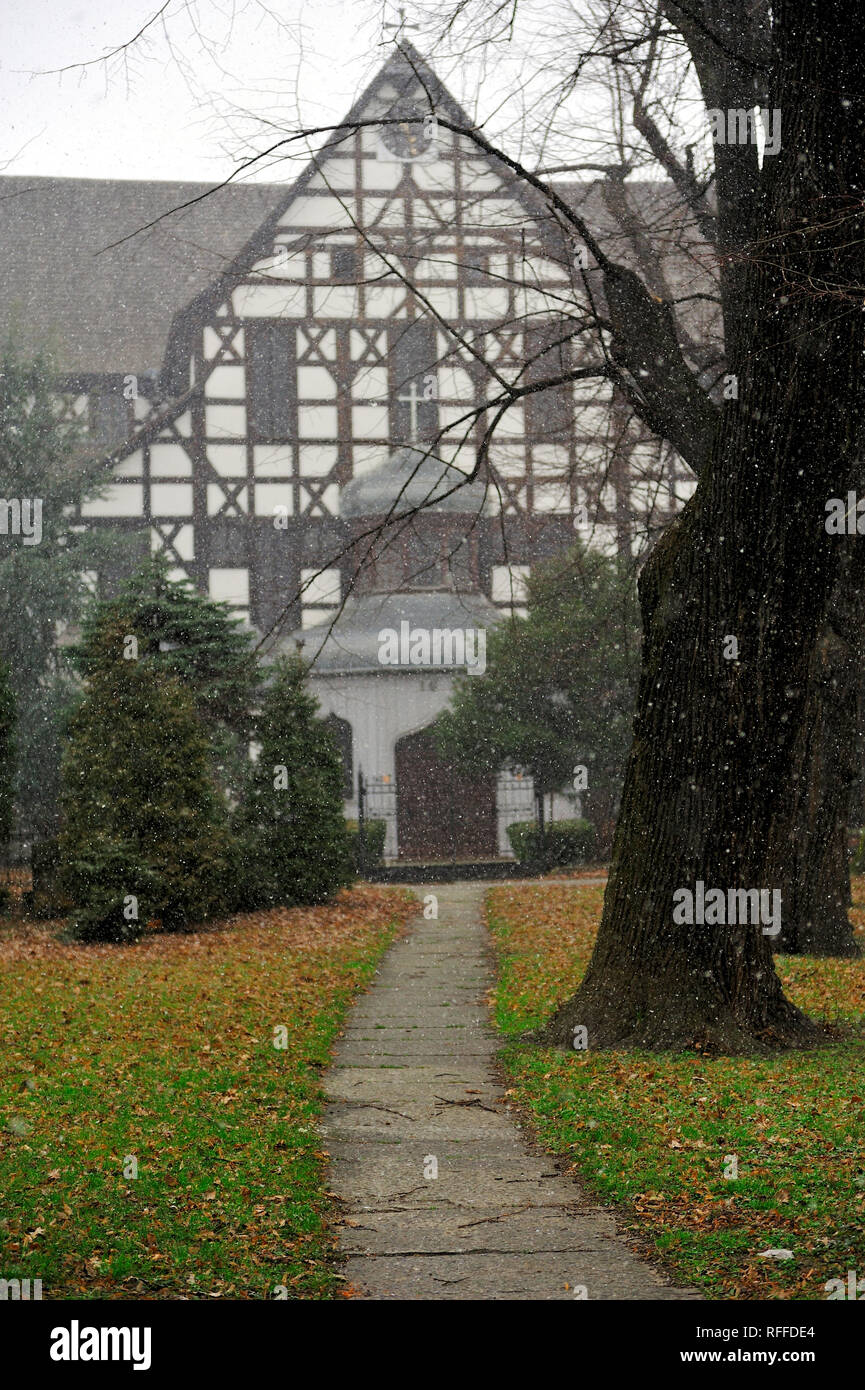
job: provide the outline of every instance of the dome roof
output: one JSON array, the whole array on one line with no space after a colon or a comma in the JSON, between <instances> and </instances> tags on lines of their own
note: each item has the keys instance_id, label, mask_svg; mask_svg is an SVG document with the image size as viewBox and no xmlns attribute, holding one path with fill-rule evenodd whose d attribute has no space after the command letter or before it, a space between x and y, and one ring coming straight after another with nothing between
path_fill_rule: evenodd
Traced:
<instances>
[{"instance_id":1,"label":"dome roof","mask_svg":"<svg viewBox=\"0 0 865 1390\"><path fill-rule=\"evenodd\" d=\"M325 621L313 627L298 631L280 643L277 650L294 652L297 641L302 643L302 657L313 664L312 676L375 673L386 675L395 669L381 664L380 653L383 629L399 632L403 624L428 631L441 630L491 629L502 621L503 614L482 594L418 591L414 593L399 593L349 598L337 622ZM426 676L437 669L457 670L451 662L442 668L422 667L400 668L399 673Z\"/></svg>"},{"instance_id":2,"label":"dome roof","mask_svg":"<svg viewBox=\"0 0 865 1390\"><path fill-rule=\"evenodd\" d=\"M340 507L342 518L385 516L393 506L395 516L400 516L425 504L424 510L477 515L482 509L486 493L486 486L478 481L458 486L466 476L463 471L418 448L407 446L397 450L373 471L352 480L342 489Z\"/></svg>"}]
</instances>

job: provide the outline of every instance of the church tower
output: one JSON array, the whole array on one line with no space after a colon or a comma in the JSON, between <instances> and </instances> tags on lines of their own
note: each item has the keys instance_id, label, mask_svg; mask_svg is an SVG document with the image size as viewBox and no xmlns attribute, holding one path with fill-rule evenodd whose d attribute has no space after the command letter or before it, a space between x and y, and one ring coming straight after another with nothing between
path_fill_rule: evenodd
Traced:
<instances>
[{"instance_id":1,"label":"church tower","mask_svg":"<svg viewBox=\"0 0 865 1390\"><path fill-rule=\"evenodd\" d=\"M456 677L484 673L488 635L503 616L481 591L477 542L472 531L484 514L487 488L426 451L406 445L342 491L342 516L349 529L355 584L338 617L295 633L288 649L296 642L312 666L310 686L338 734L352 796L347 814L357 813L358 776L364 775L368 815L387 822L386 855L402 859L492 859L507 848L504 817L498 804L496 778L467 777L440 758L429 726L448 704Z\"/></svg>"}]
</instances>

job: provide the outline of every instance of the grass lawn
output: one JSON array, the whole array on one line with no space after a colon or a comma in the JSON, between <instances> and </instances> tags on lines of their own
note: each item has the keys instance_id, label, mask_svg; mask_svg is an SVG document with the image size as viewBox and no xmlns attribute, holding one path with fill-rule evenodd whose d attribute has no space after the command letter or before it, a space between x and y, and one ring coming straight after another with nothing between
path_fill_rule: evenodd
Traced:
<instances>
[{"instance_id":1,"label":"grass lawn","mask_svg":"<svg viewBox=\"0 0 865 1390\"><path fill-rule=\"evenodd\" d=\"M563 1158L590 1193L616 1207L621 1227L641 1252L663 1264L678 1281L699 1287L706 1297L733 1299L827 1299L824 1283L853 1269L865 1277L865 1030L865 961L780 957L775 960L788 995L807 1012L835 1026L838 1039L828 1048L770 1058L711 1059L696 1054L572 1053L507 1046L502 1054L513 1101L526 1114L542 1146ZM543 1021L575 988L588 962L602 909L603 886L532 885L495 887L488 895L489 920L499 956L500 978L495 994L495 1020L503 1035L514 1035ZM852 918L861 932L865 925L865 879L854 879ZM738 1155L738 1179L724 1178L726 1155ZM768 1247L792 1250L793 1259L759 1258Z\"/></svg>"},{"instance_id":2,"label":"grass lawn","mask_svg":"<svg viewBox=\"0 0 865 1390\"><path fill-rule=\"evenodd\" d=\"M57 926L8 920L0 925L0 1278L42 1278L44 1298L268 1298L282 1284L289 1298L332 1298L341 1288L327 1222L332 1206L326 1188L326 1160L314 1128L321 1104L319 1079L339 1024L353 995L368 981L382 952L416 907L409 892L363 885L343 893L328 906L245 915L192 935L147 937L132 947L68 945L57 941Z\"/></svg>"}]
</instances>

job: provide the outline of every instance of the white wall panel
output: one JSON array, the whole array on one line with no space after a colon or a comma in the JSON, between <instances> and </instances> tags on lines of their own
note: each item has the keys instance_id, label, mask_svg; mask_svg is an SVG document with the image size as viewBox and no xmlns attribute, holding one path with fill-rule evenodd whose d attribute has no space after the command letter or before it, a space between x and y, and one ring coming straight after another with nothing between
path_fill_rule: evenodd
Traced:
<instances>
[{"instance_id":1,"label":"white wall panel","mask_svg":"<svg viewBox=\"0 0 865 1390\"><path fill-rule=\"evenodd\" d=\"M202 341L204 356L209 359L216 357L225 344L221 335L211 326L204 326ZM234 349L242 353L243 349L243 332L242 327L229 337L229 343Z\"/></svg>"},{"instance_id":2,"label":"white wall panel","mask_svg":"<svg viewBox=\"0 0 865 1390\"><path fill-rule=\"evenodd\" d=\"M304 485L300 486L301 505L302 511L306 509L311 503L315 505L319 512L322 505L329 514L338 515L339 495L339 487L332 482L323 488L320 499L316 496Z\"/></svg>"},{"instance_id":3,"label":"white wall panel","mask_svg":"<svg viewBox=\"0 0 865 1390\"><path fill-rule=\"evenodd\" d=\"M238 317L281 317L302 318L306 317L306 292L303 286L273 285L240 285L234 290L232 298L235 312Z\"/></svg>"},{"instance_id":4,"label":"white wall panel","mask_svg":"<svg viewBox=\"0 0 865 1390\"><path fill-rule=\"evenodd\" d=\"M294 200L288 209L280 225L287 227L319 227L326 228L351 225L356 213L354 197L342 198L326 195L311 197L302 196Z\"/></svg>"},{"instance_id":5,"label":"white wall panel","mask_svg":"<svg viewBox=\"0 0 865 1390\"><path fill-rule=\"evenodd\" d=\"M501 186L501 181L485 161L479 160L467 160L463 162L462 181L464 188L474 190L495 190Z\"/></svg>"},{"instance_id":6,"label":"white wall panel","mask_svg":"<svg viewBox=\"0 0 865 1390\"><path fill-rule=\"evenodd\" d=\"M243 399L245 395L245 369L239 365L222 365L212 369L205 382L205 393L207 397L225 397L235 399Z\"/></svg>"},{"instance_id":7,"label":"white wall panel","mask_svg":"<svg viewBox=\"0 0 865 1390\"><path fill-rule=\"evenodd\" d=\"M339 569L331 568L320 571L312 568L301 568L301 583L303 587L302 600L304 604L334 607L339 605L341 597L341 575Z\"/></svg>"},{"instance_id":8,"label":"white wall panel","mask_svg":"<svg viewBox=\"0 0 865 1390\"><path fill-rule=\"evenodd\" d=\"M279 484L258 482L255 486L255 515L260 516L274 516L278 507L285 509L280 515L289 516L294 515L294 486L290 483Z\"/></svg>"},{"instance_id":9,"label":"white wall panel","mask_svg":"<svg viewBox=\"0 0 865 1390\"><path fill-rule=\"evenodd\" d=\"M246 409L240 406L218 405L208 405L205 409L205 433L210 438L217 439L221 436L233 438L244 438L246 433Z\"/></svg>"},{"instance_id":10,"label":"white wall panel","mask_svg":"<svg viewBox=\"0 0 865 1390\"><path fill-rule=\"evenodd\" d=\"M250 274L270 280L303 280L306 275L306 257L302 254L292 254L286 251L283 243L278 243L269 253L251 267Z\"/></svg>"},{"instance_id":11,"label":"white wall panel","mask_svg":"<svg viewBox=\"0 0 865 1390\"><path fill-rule=\"evenodd\" d=\"M324 287L316 287L313 291L313 313L315 317L328 318L355 319L359 314L359 301L357 287L349 285L335 285Z\"/></svg>"},{"instance_id":12,"label":"white wall panel","mask_svg":"<svg viewBox=\"0 0 865 1390\"><path fill-rule=\"evenodd\" d=\"M397 187L403 177L403 166L401 162L376 158L372 160L364 160L363 165L363 173L362 177L364 189L393 191Z\"/></svg>"},{"instance_id":13,"label":"white wall panel","mask_svg":"<svg viewBox=\"0 0 865 1390\"><path fill-rule=\"evenodd\" d=\"M328 473L336 465L338 458L338 451L335 445L302 445L299 449L299 470L302 476L321 476Z\"/></svg>"},{"instance_id":14,"label":"white wall panel","mask_svg":"<svg viewBox=\"0 0 865 1390\"><path fill-rule=\"evenodd\" d=\"M207 457L215 470L220 476L237 478L246 477L247 469L247 454L245 445L231 445L209 444L207 448Z\"/></svg>"},{"instance_id":15,"label":"white wall panel","mask_svg":"<svg viewBox=\"0 0 865 1390\"><path fill-rule=\"evenodd\" d=\"M139 516L143 514L143 485L133 483L115 483L105 488L103 498L82 502L81 513L83 517L122 517Z\"/></svg>"},{"instance_id":16,"label":"white wall panel","mask_svg":"<svg viewBox=\"0 0 865 1390\"><path fill-rule=\"evenodd\" d=\"M445 287L430 287L425 293L425 298L436 312L448 321L457 320L458 316L458 299L457 290Z\"/></svg>"},{"instance_id":17,"label":"white wall panel","mask_svg":"<svg viewBox=\"0 0 865 1390\"><path fill-rule=\"evenodd\" d=\"M546 444L534 444L533 449L533 459L536 473L553 469L560 470L567 467L569 463L569 452L566 445Z\"/></svg>"},{"instance_id":18,"label":"white wall panel","mask_svg":"<svg viewBox=\"0 0 865 1390\"><path fill-rule=\"evenodd\" d=\"M151 488L151 511L154 516L191 516L193 512L193 488L191 484L153 484Z\"/></svg>"},{"instance_id":19,"label":"white wall panel","mask_svg":"<svg viewBox=\"0 0 865 1390\"><path fill-rule=\"evenodd\" d=\"M180 527L172 543L179 556L185 560L190 561L194 560L194 527L190 525L185 525Z\"/></svg>"},{"instance_id":20,"label":"white wall panel","mask_svg":"<svg viewBox=\"0 0 865 1390\"><path fill-rule=\"evenodd\" d=\"M456 222L456 203L452 198L437 198L432 206L420 199L415 203L413 209L413 217L414 225L425 227L443 225L449 227Z\"/></svg>"},{"instance_id":21,"label":"white wall panel","mask_svg":"<svg viewBox=\"0 0 865 1390\"><path fill-rule=\"evenodd\" d=\"M494 320L503 319L509 314L509 293L505 287L484 287L482 288L467 288L464 297L466 317L470 319L483 319Z\"/></svg>"},{"instance_id":22,"label":"white wall panel","mask_svg":"<svg viewBox=\"0 0 865 1390\"><path fill-rule=\"evenodd\" d=\"M111 471L113 476L117 477L130 476L141 476L142 470L142 454L141 450L137 450L136 452L113 467Z\"/></svg>"},{"instance_id":23,"label":"white wall panel","mask_svg":"<svg viewBox=\"0 0 865 1390\"><path fill-rule=\"evenodd\" d=\"M453 162L442 159L436 159L428 161L419 161L412 166L412 177L418 189L430 191L444 191L453 190L455 183L455 174Z\"/></svg>"},{"instance_id":24,"label":"white wall panel","mask_svg":"<svg viewBox=\"0 0 865 1390\"><path fill-rule=\"evenodd\" d=\"M369 445L355 444L353 451L353 473L355 477L368 474L381 465L387 457L387 449L379 445Z\"/></svg>"},{"instance_id":25,"label":"white wall panel","mask_svg":"<svg viewBox=\"0 0 865 1390\"><path fill-rule=\"evenodd\" d=\"M350 191L354 188L354 161L351 157L340 155L330 155L322 163L321 169L312 178L307 186L311 189L330 189L341 192Z\"/></svg>"},{"instance_id":26,"label":"white wall panel","mask_svg":"<svg viewBox=\"0 0 865 1390\"><path fill-rule=\"evenodd\" d=\"M491 449L490 460L497 471L501 473L503 477L510 478L518 477L525 473L526 468L525 453L521 448L496 445Z\"/></svg>"},{"instance_id":27,"label":"white wall panel","mask_svg":"<svg viewBox=\"0 0 865 1390\"><path fill-rule=\"evenodd\" d=\"M389 380L387 368L384 364L369 364L359 368L354 378L352 389L353 399L359 403L365 403L371 399L376 401L387 396L389 389Z\"/></svg>"},{"instance_id":28,"label":"white wall panel","mask_svg":"<svg viewBox=\"0 0 865 1390\"><path fill-rule=\"evenodd\" d=\"M300 439L320 438L328 439L337 437L337 412L336 407L299 405L297 413L298 417L298 435Z\"/></svg>"},{"instance_id":29,"label":"white wall panel","mask_svg":"<svg viewBox=\"0 0 865 1390\"><path fill-rule=\"evenodd\" d=\"M694 493L697 487L697 479L694 477L685 477L677 480L674 485L674 497L682 504L690 498Z\"/></svg>"},{"instance_id":30,"label":"white wall panel","mask_svg":"<svg viewBox=\"0 0 865 1390\"><path fill-rule=\"evenodd\" d=\"M391 287L384 286L374 287L368 287L366 291L366 305L368 317L372 318L389 317L395 314L404 304L407 293L403 285Z\"/></svg>"},{"instance_id":31,"label":"white wall panel","mask_svg":"<svg viewBox=\"0 0 865 1390\"><path fill-rule=\"evenodd\" d=\"M255 476L261 478L276 476L290 475L294 472L293 455L293 448L289 445L254 445L253 450L253 465Z\"/></svg>"},{"instance_id":32,"label":"white wall panel","mask_svg":"<svg viewBox=\"0 0 865 1390\"><path fill-rule=\"evenodd\" d=\"M300 398L327 399L336 397L336 383L333 376L326 368L319 366L300 366L297 370L297 391Z\"/></svg>"},{"instance_id":33,"label":"white wall panel","mask_svg":"<svg viewBox=\"0 0 865 1390\"><path fill-rule=\"evenodd\" d=\"M612 556L618 553L617 531L614 525L598 524L590 527L589 531L585 533L590 544L605 554Z\"/></svg>"},{"instance_id":34,"label":"white wall panel","mask_svg":"<svg viewBox=\"0 0 865 1390\"><path fill-rule=\"evenodd\" d=\"M540 483L536 482L534 486L534 504L537 511L569 512L571 508L570 499L570 490L568 482L548 482Z\"/></svg>"},{"instance_id":35,"label":"white wall panel","mask_svg":"<svg viewBox=\"0 0 865 1390\"><path fill-rule=\"evenodd\" d=\"M469 402L474 400L474 387L471 376L462 368L445 362L438 367L439 398L462 400Z\"/></svg>"},{"instance_id":36,"label":"white wall panel","mask_svg":"<svg viewBox=\"0 0 865 1390\"><path fill-rule=\"evenodd\" d=\"M210 597L217 601L226 602L236 606L249 606L249 570L241 567L227 568L209 568L208 575Z\"/></svg>"},{"instance_id":37,"label":"white wall panel","mask_svg":"<svg viewBox=\"0 0 865 1390\"><path fill-rule=\"evenodd\" d=\"M493 565L492 570L491 594L493 602L510 604L524 602L527 595L526 582L530 573L529 565Z\"/></svg>"},{"instance_id":38,"label":"white wall panel","mask_svg":"<svg viewBox=\"0 0 865 1390\"><path fill-rule=\"evenodd\" d=\"M193 469L190 457L180 445L167 443L155 443L150 446L150 471L152 477L179 477L192 476Z\"/></svg>"},{"instance_id":39,"label":"white wall panel","mask_svg":"<svg viewBox=\"0 0 865 1390\"><path fill-rule=\"evenodd\" d=\"M389 433L389 414L386 406L352 406L352 431L353 437L358 439L386 437Z\"/></svg>"}]
</instances>

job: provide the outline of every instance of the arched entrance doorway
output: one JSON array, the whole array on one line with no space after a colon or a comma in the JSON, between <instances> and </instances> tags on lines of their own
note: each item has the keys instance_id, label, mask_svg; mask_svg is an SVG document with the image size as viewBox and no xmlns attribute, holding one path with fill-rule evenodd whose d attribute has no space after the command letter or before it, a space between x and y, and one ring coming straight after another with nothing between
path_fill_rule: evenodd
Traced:
<instances>
[{"instance_id":1,"label":"arched entrance doorway","mask_svg":"<svg viewBox=\"0 0 865 1390\"><path fill-rule=\"evenodd\" d=\"M401 860L488 860L497 856L497 835L495 781L494 777L468 776L438 756L432 731L425 729L401 738L395 746L398 854Z\"/></svg>"},{"instance_id":2,"label":"arched entrance doorway","mask_svg":"<svg viewBox=\"0 0 865 1390\"><path fill-rule=\"evenodd\" d=\"M352 728L348 721L331 712L324 720L333 737L342 761L343 779L343 799L350 800L353 794L354 775L353 754L353 741Z\"/></svg>"}]
</instances>

